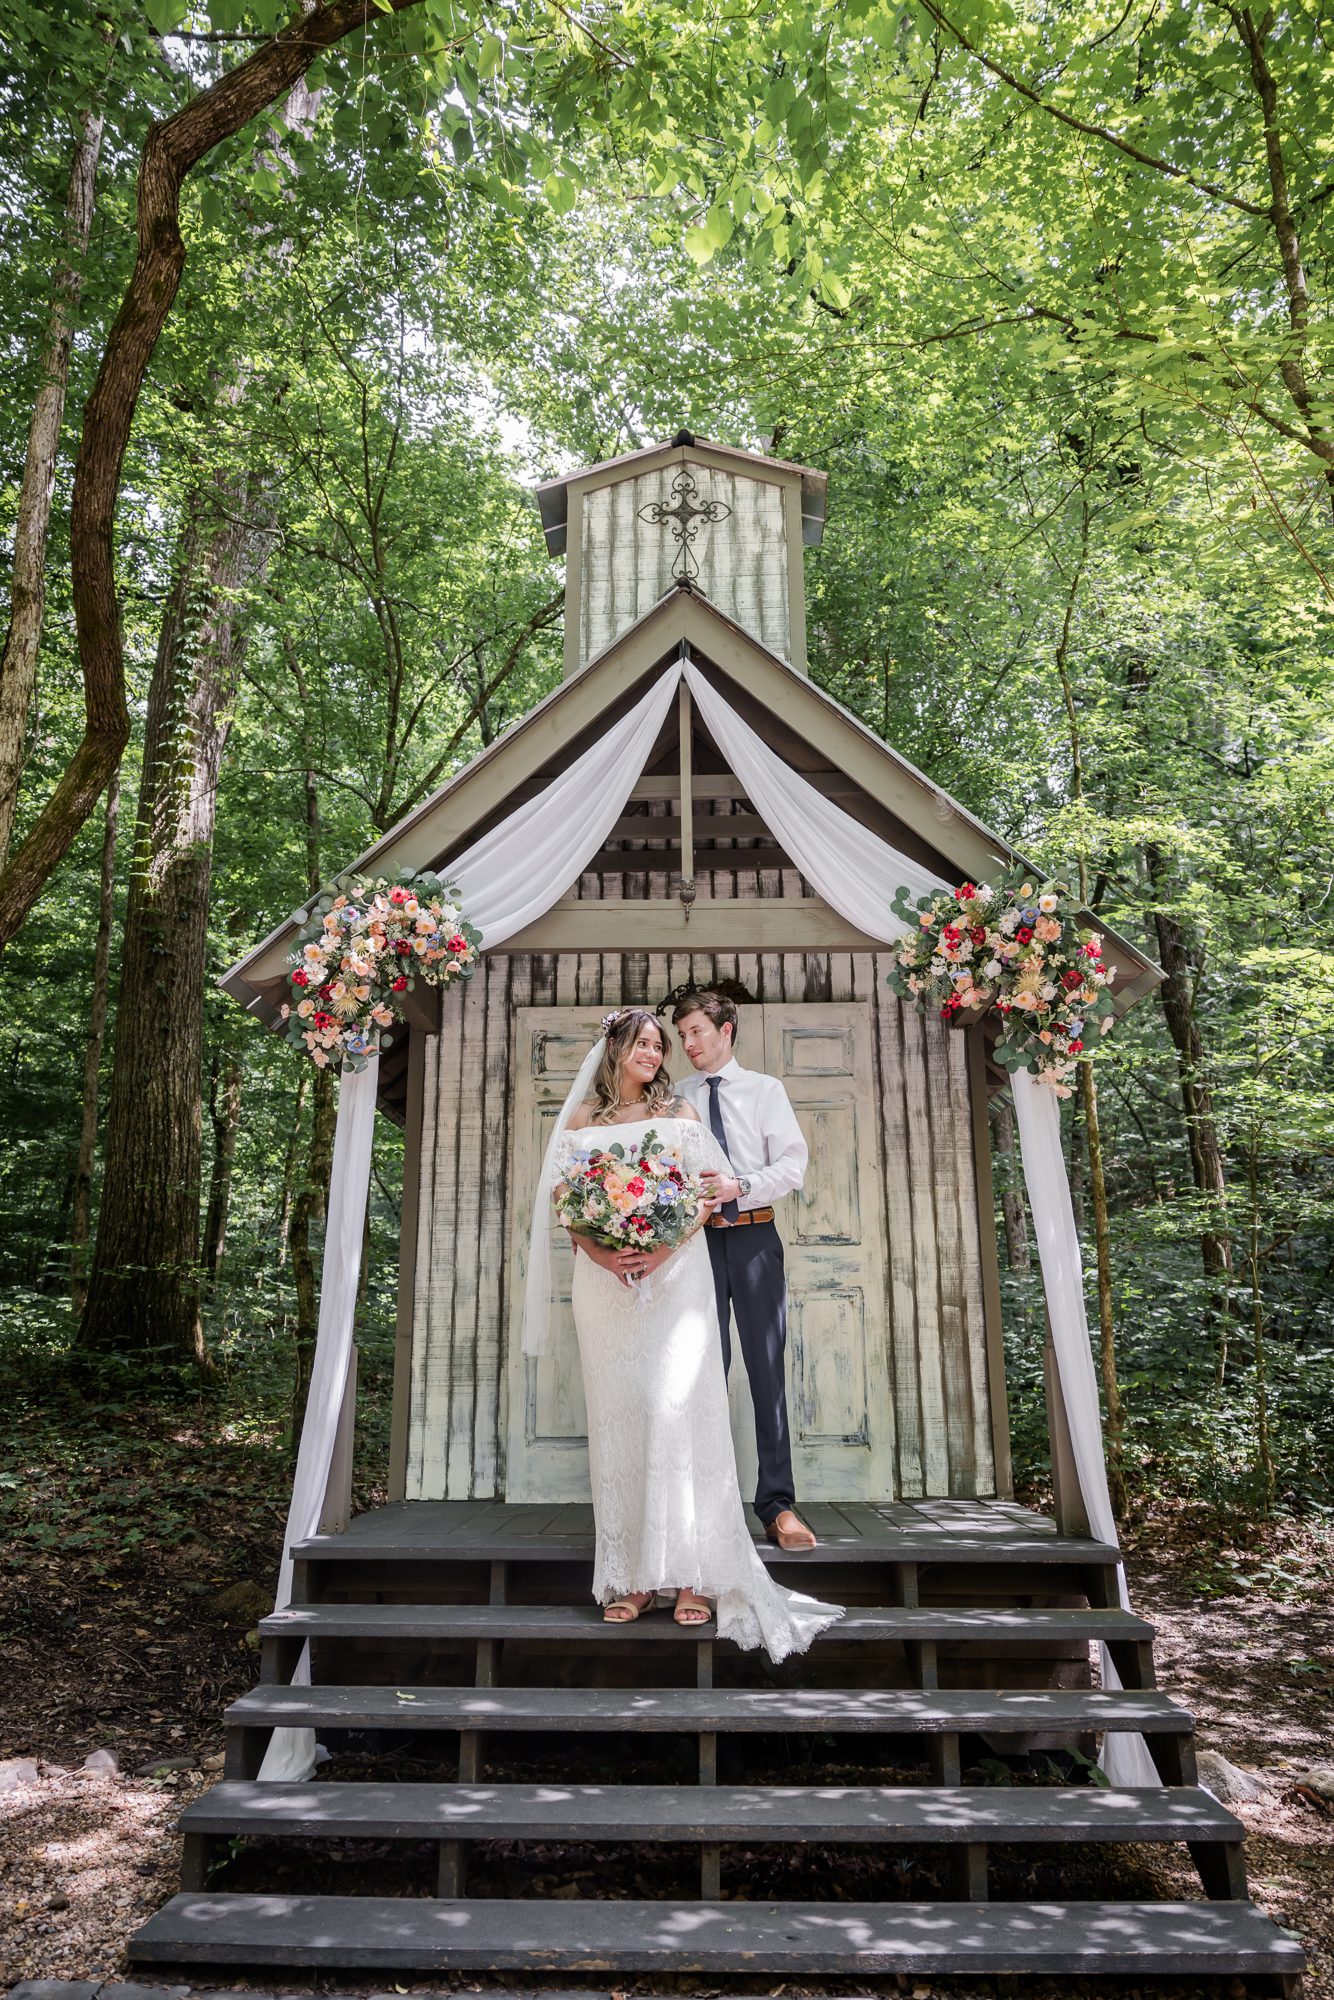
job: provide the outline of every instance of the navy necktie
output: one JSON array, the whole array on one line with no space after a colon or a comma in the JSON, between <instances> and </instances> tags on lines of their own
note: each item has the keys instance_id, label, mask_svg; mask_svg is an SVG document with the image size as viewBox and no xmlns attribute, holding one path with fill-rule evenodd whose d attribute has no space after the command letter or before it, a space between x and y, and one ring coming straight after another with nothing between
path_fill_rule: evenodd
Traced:
<instances>
[{"instance_id":1,"label":"navy necktie","mask_svg":"<svg viewBox=\"0 0 1334 2000\"><path fill-rule=\"evenodd\" d=\"M721 1148L731 1161L719 1097L720 1077L713 1075L706 1079L710 1095L709 1120L711 1129ZM739 1201L733 1200L724 1203L719 1213L728 1223L735 1223L739 1214Z\"/></svg>"}]
</instances>

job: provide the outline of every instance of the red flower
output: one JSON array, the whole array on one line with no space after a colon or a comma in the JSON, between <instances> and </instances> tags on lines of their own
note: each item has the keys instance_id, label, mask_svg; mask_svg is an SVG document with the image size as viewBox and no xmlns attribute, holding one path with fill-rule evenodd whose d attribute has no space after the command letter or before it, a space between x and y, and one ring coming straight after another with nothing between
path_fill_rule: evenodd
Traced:
<instances>
[{"instance_id":1,"label":"red flower","mask_svg":"<svg viewBox=\"0 0 1334 2000\"><path fill-rule=\"evenodd\" d=\"M446 947L449 952L456 955L464 953L469 949L468 940L460 934L454 934L447 941Z\"/></svg>"},{"instance_id":2,"label":"red flower","mask_svg":"<svg viewBox=\"0 0 1334 2000\"><path fill-rule=\"evenodd\" d=\"M292 984L305 988L309 983L309 974L303 969L297 969L291 976Z\"/></svg>"},{"instance_id":3,"label":"red flower","mask_svg":"<svg viewBox=\"0 0 1334 2000\"><path fill-rule=\"evenodd\" d=\"M1062 984L1069 990L1073 990L1081 986L1083 982L1083 975L1076 969L1072 968L1062 975Z\"/></svg>"},{"instance_id":4,"label":"red flower","mask_svg":"<svg viewBox=\"0 0 1334 2000\"><path fill-rule=\"evenodd\" d=\"M332 1016L325 1011L316 1011L313 1017L313 1024L316 1029L322 1031L332 1026Z\"/></svg>"},{"instance_id":5,"label":"red flower","mask_svg":"<svg viewBox=\"0 0 1334 2000\"><path fill-rule=\"evenodd\" d=\"M406 940L400 939L395 941L394 946L394 952L400 956L405 956L410 955L411 949L411 944Z\"/></svg>"},{"instance_id":6,"label":"red flower","mask_svg":"<svg viewBox=\"0 0 1334 2000\"><path fill-rule=\"evenodd\" d=\"M972 928L969 933L970 939L974 946L981 947L986 941L987 933L985 927L979 925Z\"/></svg>"},{"instance_id":7,"label":"red flower","mask_svg":"<svg viewBox=\"0 0 1334 2000\"><path fill-rule=\"evenodd\" d=\"M1026 944L1032 940L1034 933L1033 926L1022 925L1017 928L1015 935L1018 943Z\"/></svg>"},{"instance_id":8,"label":"red flower","mask_svg":"<svg viewBox=\"0 0 1334 2000\"><path fill-rule=\"evenodd\" d=\"M637 1177L627 1182L627 1191L637 1199L644 1194L646 1185L641 1178Z\"/></svg>"},{"instance_id":9,"label":"red flower","mask_svg":"<svg viewBox=\"0 0 1334 2000\"><path fill-rule=\"evenodd\" d=\"M942 934L945 941L949 946L954 947L960 942L961 932L958 926L952 923L948 923L943 928Z\"/></svg>"},{"instance_id":10,"label":"red flower","mask_svg":"<svg viewBox=\"0 0 1334 2000\"><path fill-rule=\"evenodd\" d=\"M401 887L396 887L390 890L389 899L392 905L400 906L407 901L407 891Z\"/></svg>"},{"instance_id":11,"label":"red flower","mask_svg":"<svg viewBox=\"0 0 1334 2000\"><path fill-rule=\"evenodd\" d=\"M976 888L970 881L966 881L957 892L958 900L965 901L973 899L976 894Z\"/></svg>"},{"instance_id":12,"label":"red flower","mask_svg":"<svg viewBox=\"0 0 1334 2000\"><path fill-rule=\"evenodd\" d=\"M318 997L328 1000L332 997L333 991L333 981L327 981L320 987Z\"/></svg>"},{"instance_id":13,"label":"red flower","mask_svg":"<svg viewBox=\"0 0 1334 2000\"><path fill-rule=\"evenodd\" d=\"M1082 1052L1084 1048L1084 1041L1080 1038L1074 1038L1069 1041L1068 1046L1069 1052L1075 1054Z\"/></svg>"},{"instance_id":14,"label":"red flower","mask_svg":"<svg viewBox=\"0 0 1334 2000\"><path fill-rule=\"evenodd\" d=\"M406 989L407 985L406 976L400 975L391 982L391 990L395 992L400 992Z\"/></svg>"}]
</instances>

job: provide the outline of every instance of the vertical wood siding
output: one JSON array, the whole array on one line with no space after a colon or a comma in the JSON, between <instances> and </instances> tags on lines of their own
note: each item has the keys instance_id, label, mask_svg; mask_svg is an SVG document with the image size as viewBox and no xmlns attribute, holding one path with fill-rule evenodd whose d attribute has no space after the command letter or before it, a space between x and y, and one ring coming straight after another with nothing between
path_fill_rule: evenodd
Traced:
<instances>
[{"instance_id":1,"label":"vertical wood siding","mask_svg":"<svg viewBox=\"0 0 1334 2000\"><path fill-rule=\"evenodd\" d=\"M654 605L672 585L672 563L681 549L668 528L640 520L639 509L658 500L670 501L675 466L589 492L583 497L579 612L579 666L585 664ZM715 499L731 509L725 520L701 526L692 551L699 567L698 587L712 602L779 656L790 659L787 562L782 489L767 481L690 464L701 499Z\"/></svg>"},{"instance_id":2,"label":"vertical wood siding","mask_svg":"<svg viewBox=\"0 0 1334 2000\"><path fill-rule=\"evenodd\" d=\"M758 1002L864 1001L871 1019L886 1254L883 1332L894 1418L895 1498L989 1495L995 1492L978 1220L964 1040L938 1021L905 1009L885 985L885 953L723 954L570 954L486 958L473 981L444 995L441 1033L426 1045L420 1163L406 1487L408 1499L487 1497L504 1493L506 1331L509 1323L507 1174L513 1110L511 1018L519 1006L656 1003L671 986L690 978L739 977ZM801 896L804 885L791 871L756 871L735 876L735 894ZM647 851L643 875L626 874L624 894L667 895L673 880ZM621 878L584 876L579 893L604 897L621 892ZM742 1036L740 1059L760 1064L764 1054ZM718 875L714 893L732 889L733 877Z\"/></svg>"}]
</instances>

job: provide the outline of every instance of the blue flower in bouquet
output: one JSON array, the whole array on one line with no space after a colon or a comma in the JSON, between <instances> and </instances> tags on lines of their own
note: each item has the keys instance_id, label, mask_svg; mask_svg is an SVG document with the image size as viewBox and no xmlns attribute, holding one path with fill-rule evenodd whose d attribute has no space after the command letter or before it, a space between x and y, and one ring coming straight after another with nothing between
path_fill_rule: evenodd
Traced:
<instances>
[{"instance_id":1,"label":"blue flower in bouquet","mask_svg":"<svg viewBox=\"0 0 1334 2000\"><path fill-rule=\"evenodd\" d=\"M665 1183L659 1186L656 1197L658 1206L664 1208L674 1207L680 1198L680 1192L673 1184Z\"/></svg>"}]
</instances>

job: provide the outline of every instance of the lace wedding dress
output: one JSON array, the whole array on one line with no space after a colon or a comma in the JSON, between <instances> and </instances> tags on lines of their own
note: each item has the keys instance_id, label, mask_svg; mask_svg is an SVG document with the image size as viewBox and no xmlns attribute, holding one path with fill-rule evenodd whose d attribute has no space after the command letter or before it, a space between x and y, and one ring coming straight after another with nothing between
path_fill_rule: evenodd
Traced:
<instances>
[{"instance_id":1,"label":"lace wedding dress","mask_svg":"<svg viewBox=\"0 0 1334 2000\"><path fill-rule=\"evenodd\" d=\"M806 1649L843 1611L781 1587L770 1578L748 1531L735 1466L711 1264L702 1230L697 1232L652 1273L646 1297L576 1251L572 1301L585 1393L596 1542L593 1596L602 1605L626 1593L689 1588L716 1601L716 1633L744 1648L762 1646L774 1662ZM645 1121L585 1127L564 1135L567 1161L627 1137L633 1144L649 1124L689 1173L731 1168L713 1136L696 1118L660 1117Z\"/></svg>"}]
</instances>

